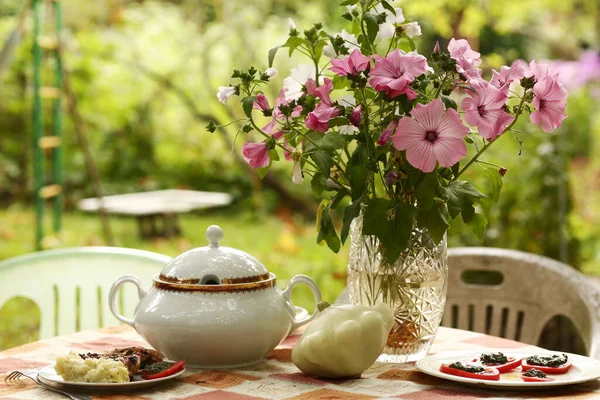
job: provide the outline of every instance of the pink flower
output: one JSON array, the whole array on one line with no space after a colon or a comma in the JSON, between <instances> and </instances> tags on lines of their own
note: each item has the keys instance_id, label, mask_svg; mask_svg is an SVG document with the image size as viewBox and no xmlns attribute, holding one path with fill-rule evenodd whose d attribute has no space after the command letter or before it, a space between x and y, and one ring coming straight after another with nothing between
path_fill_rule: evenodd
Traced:
<instances>
[{"instance_id":1,"label":"pink flower","mask_svg":"<svg viewBox=\"0 0 600 400\"><path fill-rule=\"evenodd\" d=\"M481 81L482 71L476 67L481 64L480 53L472 50L468 42L464 39L455 40L453 37L448 46L448 51L450 52L450 56L456 61L456 71L464 75L469 82L474 81Z\"/></svg>"},{"instance_id":2,"label":"pink flower","mask_svg":"<svg viewBox=\"0 0 600 400\"><path fill-rule=\"evenodd\" d=\"M452 38L449 43L448 48L450 55L457 63L457 72L463 73L468 70L481 64L480 53L472 50L467 40L463 39L456 40Z\"/></svg>"},{"instance_id":3,"label":"pink flower","mask_svg":"<svg viewBox=\"0 0 600 400\"><path fill-rule=\"evenodd\" d=\"M359 126L362 118L362 104L359 104L352 112L349 120L351 124L357 127Z\"/></svg>"},{"instance_id":4,"label":"pink flower","mask_svg":"<svg viewBox=\"0 0 600 400\"><path fill-rule=\"evenodd\" d=\"M416 97L416 93L407 86L417 77L425 73L427 67L426 58L417 54L404 54L398 49L389 54L386 58L377 58L375 64L370 73L369 84L378 91L385 91L390 98L393 98L403 94L407 95L408 99L412 100Z\"/></svg>"},{"instance_id":5,"label":"pink flower","mask_svg":"<svg viewBox=\"0 0 600 400\"><path fill-rule=\"evenodd\" d=\"M548 76L553 77L551 78L556 78L558 74L550 70L550 65L546 64L539 64L534 60L532 60L529 65L529 70L525 72L525 76L528 77L533 76L535 80L539 82L543 80Z\"/></svg>"},{"instance_id":6,"label":"pink flower","mask_svg":"<svg viewBox=\"0 0 600 400\"><path fill-rule=\"evenodd\" d=\"M514 117L506 112L503 107L507 99L507 94L483 81L476 86L476 93L469 91L468 93L471 97L462 100L461 106L465 113L465 119L467 123L478 128L479 134L486 139L491 140L502 134L504 129L514 120Z\"/></svg>"},{"instance_id":7,"label":"pink flower","mask_svg":"<svg viewBox=\"0 0 600 400\"><path fill-rule=\"evenodd\" d=\"M469 129L462 124L459 114L454 109L449 109L444 112L444 106L441 100L436 99L427 105L417 104L411 112L413 118L405 117L400 119L395 133L392 137L393 145L400 150L406 150L406 156L409 163L416 168L426 173L434 170L438 161L442 167L451 167L466 155L466 146L463 139L469 133Z\"/></svg>"},{"instance_id":8,"label":"pink flower","mask_svg":"<svg viewBox=\"0 0 600 400\"><path fill-rule=\"evenodd\" d=\"M316 85L316 81L314 79L310 78L306 81L305 86L307 95L315 96L315 91L317 87Z\"/></svg>"},{"instance_id":9,"label":"pink flower","mask_svg":"<svg viewBox=\"0 0 600 400\"><path fill-rule=\"evenodd\" d=\"M286 88L282 88L279 95L275 101L275 106L273 110L273 118L278 121L284 123L287 119L280 110L279 106L289 104L290 100L286 98L286 96L288 89ZM292 111L290 117L294 118L300 116L302 111L302 106L296 106Z\"/></svg>"},{"instance_id":10,"label":"pink flower","mask_svg":"<svg viewBox=\"0 0 600 400\"><path fill-rule=\"evenodd\" d=\"M266 97L264 94L261 93L256 96L256 100L253 104L253 108L264 112L270 110L270 106Z\"/></svg>"},{"instance_id":11,"label":"pink flower","mask_svg":"<svg viewBox=\"0 0 600 400\"><path fill-rule=\"evenodd\" d=\"M379 140L378 138L377 144L380 146L384 146L388 143L390 142L392 133L395 131L398 125L398 121L396 120L392 120L381 134Z\"/></svg>"},{"instance_id":12,"label":"pink flower","mask_svg":"<svg viewBox=\"0 0 600 400\"><path fill-rule=\"evenodd\" d=\"M567 92L564 88L557 80L557 78L547 75L544 79L536 83L533 88L534 96L532 103L536 111L530 115L531 122L540 126L546 132L551 132L561 125L562 121L568 116L565 113Z\"/></svg>"},{"instance_id":13,"label":"pink flower","mask_svg":"<svg viewBox=\"0 0 600 400\"><path fill-rule=\"evenodd\" d=\"M342 60L338 60L334 58L330 59L333 66L330 70L340 76L358 75L361 72L367 70L370 65L370 59L362 54L360 52L358 49L354 49L350 55Z\"/></svg>"},{"instance_id":14,"label":"pink flower","mask_svg":"<svg viewBox=\"0 0 600 400\"><path fill-rule=\"evenodd\" d=\"M319 87L315 89L315 96L321 99L322 101L320 102L324 103L329 106L332 106L332 101L330 97L330 94L333 89L333 81L325 77L324 84Z\"/></svg>"},{"instance_id":15,"label":"pink flower","mask_svg":"<svg viewBox=\"0 0 600 400\"><path fill-rule=\"evenodd\" d=\"M242 150L242 154L244 158L248 163L248 164L254 168L263 168L268 166L270 162L270 159L268 154L269 150L265 141L258 143L253 143L247 142L243 144Z\"/></svg>"},{"instance_id":16,"label":"pink flower","mask_svg":"<svg viewBox=\"0 0 600 400\"><path fill-rule=\"evenodd\" d=\"M506 66L502 66L499 73L495 70L492 70L493 76L490 82L491 85L505 92L507 92L511 83L524 77L525 73L523 66L519 63L515 62L511 67Z\"/></svg>"},{"instance_id":17,"label":"pink flower","mask_svg":"<svg viewBox=\"0 0 600 400\"><path fill-rule=\"evenodd\" d=\"M337 107L329 106L324 102L322 100L317 106L314 111L310 112L306 118L305 123L308 128L317 132L324 133L329 129L329 121L339 115L340 111Z\"/></svg>"}]
</instances>

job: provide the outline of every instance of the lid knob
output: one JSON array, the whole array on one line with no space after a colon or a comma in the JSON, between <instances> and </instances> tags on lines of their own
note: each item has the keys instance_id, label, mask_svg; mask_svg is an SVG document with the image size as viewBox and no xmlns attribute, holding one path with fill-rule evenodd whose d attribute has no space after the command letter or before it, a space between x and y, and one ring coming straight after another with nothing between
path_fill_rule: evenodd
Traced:
<instances>
[{"instance_id":1,"label":"lid knob","mask_svg":"<svg viewBox=\"0 0 600 400\"><path fill-rule=\"evenodd\" d=\"M214 248L218 248L220 240L222 239L224 234L222 228L216 225L212 225L210 226L209 226L206 232L206 237L210 243L209 247Z\"/></svg>"}]
</instances>

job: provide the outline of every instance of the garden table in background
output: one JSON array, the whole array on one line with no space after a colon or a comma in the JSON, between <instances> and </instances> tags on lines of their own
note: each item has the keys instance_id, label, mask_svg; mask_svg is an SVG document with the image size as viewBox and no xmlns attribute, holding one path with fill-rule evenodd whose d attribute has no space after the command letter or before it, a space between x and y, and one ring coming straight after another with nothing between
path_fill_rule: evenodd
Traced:
<instances>
[{"instance_id":1,"label":"garden table in background","mask_svg":"<svg viewBox=\"0 0 600 400\"><path fill-rule=\"evenodd\" d=\"M358 399L381 398L422 399L468 399L489 398L493 399L554 398L600 399L600 381L579 385L536 392L510 392L472 388L426 375L416 370L414 363L398 364L377 363L364 373L361 379L345 380L321 380L305 376L290 361L292 347L300 336L296 335L288 338L261 362L253 366L232 370L198 370L189 368L181 377L145 390L118 395L92 395L92 399L133 400L198 400L221 399L241 400L272 399ZM7 384L3 380L7 372L17 369L37 369L54 362L55 358L72 350L79 352L103 352L120 346L148 346L137 333L127 326L120 326L92 331L87 331L40 341L0 352L0 399L8 400L25 399L63 399L62 395L57 395L37 386L27 379L15 384ZM538 348L513 341L471 332L441 327L431 352L472 349L486 352L495 348L529 348L534 353Z\"/></svg>"},{"instance_id":2,"label":"garden table in background","mask_svg":"<svg viewBox=\"0 0 600 400\"><path fill-rule=\"evenodd\" d=\"M140 238L167 237L178 235L182 232L178 223L178 215L197 209L202 209L228 205L232 200L232 196L226 193L171 189L167 190L153 191L107 196L102 198L104 208L108 213L135 217L138 222L138 231ZM99 212L101 204L98 198L91 198L78 201L78 206L82 211Z\"/></svg>"}]
</instances>

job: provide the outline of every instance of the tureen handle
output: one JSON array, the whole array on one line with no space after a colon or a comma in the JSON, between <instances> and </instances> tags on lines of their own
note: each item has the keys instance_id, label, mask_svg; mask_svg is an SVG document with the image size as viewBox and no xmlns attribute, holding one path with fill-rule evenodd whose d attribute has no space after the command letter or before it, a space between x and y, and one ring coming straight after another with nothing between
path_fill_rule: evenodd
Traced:
<instances>
[{"instance_id":1,"label":"tureen handle","mask_svg":"<svg viewBox=\"0 0 600 400\"><path fill-rule=\"evenodd\" d=\"M322 296L319 288L317 284L314 280L309 277L305 275L295 275L291 280L289 285L282 293L287 302L291 304L291 298L293 287L297 284L301 283L305 284L310 288L313 293L315 300L315 309L311 315L303 319L296 319L295 316L290 333L292 332L301 326L313 320L319 312L316 304L322 301Z\"/></svg>"},{"instance_id":2,"label":"tureen handle","mask_svg":"<svg viewBox=\"0 0 600 400\"><path fill-rule=\"evenodd\" d=\"M112 286L109 293L109 306L110 310L115 317L119 320L131 326L135 329L135 325L133 320L127 318L119 313L116 303L117 294L121 285L127 282L135 283L138 293L138 300L145 294L145 292L142 287L140 280L136 277L132 275L125 275L117 280Z\"/></svg>"}]
</instances>

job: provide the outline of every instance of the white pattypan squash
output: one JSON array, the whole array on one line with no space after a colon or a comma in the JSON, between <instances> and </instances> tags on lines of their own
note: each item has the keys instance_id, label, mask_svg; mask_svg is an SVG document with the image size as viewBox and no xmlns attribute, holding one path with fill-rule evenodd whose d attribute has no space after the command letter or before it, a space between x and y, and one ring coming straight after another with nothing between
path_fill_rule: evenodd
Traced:
<instances>
[{"instance_id":1,"label":"white pattypan squash","mask_svg":"<svg viewBox=\"0 0 600 400\"><path fill-rule=\"evenodd\" d=\"M382 302L372 307L359 305L329 305L325 302L326 307L308 327L292 351L292 361L300 370L309 375L333 378L358 377L374 363L386 344L387 338L394 322L393 310Z\"/></svg>"}]
</instances>

